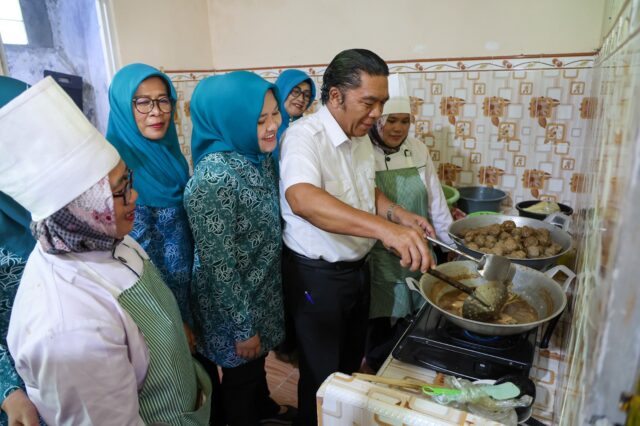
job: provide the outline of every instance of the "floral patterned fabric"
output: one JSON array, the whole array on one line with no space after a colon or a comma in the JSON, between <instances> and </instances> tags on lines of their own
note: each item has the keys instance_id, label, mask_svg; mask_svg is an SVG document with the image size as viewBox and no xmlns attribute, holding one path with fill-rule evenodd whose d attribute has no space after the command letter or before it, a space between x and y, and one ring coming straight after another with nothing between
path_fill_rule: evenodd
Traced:
<instances>
[{"instance_id":1,"label":"floral patterned fabric","mask_svg":"<svg viewBox=\"0 0 640 426\"><path fill-rule=\"evenodd\" d=\"M236 355L235 342L247 340L256 334L260 335L262 356L282 341L284 336L283 306L281 288L281 230L278 191L273 159L270 155L257 167L235 152L209 153L196 165L193 176L185 189L184 202L196 245L196 256L191 297L198 351L222 367L232 368L248 362Z\"/></svg>"},{"instance_id":2,"label":"floral patterned fabric","mask_svg":"<svg viewBox=\"0 0 640 426\"><path fill-rule=\"evenodd\" d=\"M130 234L145 250L154 264L160 271L165 282L172 291L177 301L184 322L191 324L192 320L189 305L189 294L191 283L194 249L194 245L186 213L182 207L156 208L138 204L135 211L134 229Z\"/></svg>"},{"instance_id":3,"label":"floral patterned fabric","mask_svg":"<svg viewBox=\"0 0 640 426\"><path fill-rule=\"evenodd\" d=\"M18 287L20 280L26 264L26 260L0 247L0 361L0 402L4 400L10 393L19 388L25 389L23 383L15 369L13 361L8 350L6 339L13 303ZM0 425L8 424L6 415L3 411L0 415Z\"/></svg>"}]
</instances>

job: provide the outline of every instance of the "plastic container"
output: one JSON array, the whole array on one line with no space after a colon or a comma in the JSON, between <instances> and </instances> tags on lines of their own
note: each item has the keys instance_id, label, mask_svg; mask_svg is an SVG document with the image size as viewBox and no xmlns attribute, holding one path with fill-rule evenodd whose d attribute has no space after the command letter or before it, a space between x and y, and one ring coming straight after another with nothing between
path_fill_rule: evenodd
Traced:
<instances>
[{"instance_id":1,"label":"plastic container","mask_svg":"<svg viewBox=\"0 0 640 426\"><path fill-rule=\"evenodd\" d=\"M474 212L467 215L467 217L472 217L486 215L492 215L499 214L499 213L492 211L476 211L478 212Z\"/></svg>"},{"instance_id":2,"label":"plastic container","mask_svg":"<svg viewBox=\"0 0 640 426\"><path fill-rule=\"evenodd\" d=\"M446 201L449 207L450 207L456 202L457 202L460 196L459 191L455 188L447 185L441 184L444 195L445 195Z\"/></svg>"},{"instance_id":3,"label":"plastic container","mask_svg":"<svg viewBox=\"0 0 640 426\"><path fill-rule=\"evenodd\" d=\"M516 204L516 208L518 212L519 216L532 218L540 220L544 220L548 215L543 213L536 213L523 210L540 202L540 200L528 200ZM560 208L560 212L568 216L572 216L573 210L570 206L564 204L558 203Z\"/></svg>"},{"instance_id":4,"label":"plastic container","mask_svg":"<svg viewBox=\"0 0 640 426\"><path fill-rule=\"evenodd\" d=\"M507 196L505 192L495 188L474 186L475 187L465 187L457 188L460 194L460 198L457 204L459 208L467 214L482 211L487 211L500 212L500 206L502 202Z\"/></svg>"}]
</instances>

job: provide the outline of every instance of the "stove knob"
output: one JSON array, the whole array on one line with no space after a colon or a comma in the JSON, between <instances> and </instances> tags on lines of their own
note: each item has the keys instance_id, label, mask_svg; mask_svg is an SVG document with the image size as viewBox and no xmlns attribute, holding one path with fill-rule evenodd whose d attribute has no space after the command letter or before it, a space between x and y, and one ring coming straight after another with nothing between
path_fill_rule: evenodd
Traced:
<instances>
[{"instance_id":1,"label":"stove knob","mask_svg":"<svg viewBox=\"0 0 640 426\"><path fill-rule=\"evenodd\" d=\"M489 377L491 374L491 365L487 363L481 361L474 363L474 372L480 377Z\"/></svg>"}]
</instances>

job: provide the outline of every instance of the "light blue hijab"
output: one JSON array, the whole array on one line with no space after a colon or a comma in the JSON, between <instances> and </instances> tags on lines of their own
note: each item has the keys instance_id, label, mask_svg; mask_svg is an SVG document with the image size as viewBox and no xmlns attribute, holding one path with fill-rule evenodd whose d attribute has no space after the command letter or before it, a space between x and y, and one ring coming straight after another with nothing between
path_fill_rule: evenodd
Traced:
<instances>
[{"instance_id":1,"label":"light blue hijab","mask_svg":"<svg viewBox=\"0 0 640 426\"><path fill-rule=\"evenodd\" d=\"M237 152L245 157L257 167L267 155L259 150L257 134L257 123L263 107L265 95L268 90L273 90L276 101L280 102L277 87L255 74L247 71L238 71L222 75L209 77L201 81L195 89L192 96L190 106L193 127L191 143L194 166L207 154L217 152Z\"/></svg>"},{"instance_id":2,"label":"light blue hijab","mask_svg":"<svg viewBox=\"0 0 640 426\"><path fill-rule=\"evenodd\" d=\"M293 88L306 81L309 84L312 95L307 105L307 109L315 99L316 93L316 88L313 81L309 75L302 71L294 69L289 69L282 72L276 81L275 84L278 88L281 95L281 99L279 103L280 110L282 117L282 123L278 131L278 139L280 139L281 134L287 129L290 123L290 117L284 106L285 101ZM298 116L294 121L298 119Z\"/></svg>"},{"instance_id":3,"label":"light blue hijab","mask_svg":"<svg viewBox=\"0 0 640 426\"><path fill-rule=\"evenodd\" d=\"M177 99L175 89L167 76L156 68L143 64L131 64L122 68L114 77L109 90L110 112L106 138L118 151L120 155L129 168L134 171L134 187L139 194L138 203L145 206L161 208L182 206L183 190L189 178L188 163L180 151L178 138L173 117L163 139L151 141L141 134L134 119L132 99L139 85L149 77L158 76L164 80L169 91L169 95L175 105Z\"/></svg>"},{"instance_id":4,"label":"light blue hijab","mask_svg":"<svg viewBox=\"0 0 640 426\"><path fill-rule=\"evenodd\" d=\"M26 259L34 247L36 242L30 231L31 216L29 212L6 194L0 192L0 246L6 249L12 253ZM21 81L8 77L0 76L0 108L19 95L27 89L29 85Z\"/></svg>"}]
</instances>

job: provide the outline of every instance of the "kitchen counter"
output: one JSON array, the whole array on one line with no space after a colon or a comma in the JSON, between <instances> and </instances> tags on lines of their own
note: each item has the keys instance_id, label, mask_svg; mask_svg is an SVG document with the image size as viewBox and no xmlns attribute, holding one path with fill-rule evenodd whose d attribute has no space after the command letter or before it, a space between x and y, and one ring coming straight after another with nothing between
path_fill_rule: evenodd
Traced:
<instances>
[{"instance_id":1,"label":"kitchen counter","mask_svg":"<svg viewBox=\"0 0 640 426\"><path fill-rule=\"evenodd\" d=\"M328 378L318 392L318 408L320 424L325 426L342 425L460 425L494 425L499 424L467 412L436 404L426 397L420 394L354 379L350 376L337 373ZM534 405L533 417L547 425L558 424L559 411L554 410L558 396L558 375L567 370L560 346L568 324L562 319L556 328L548 349L536 348L533 366L530 372L530 378L535 382L537 395ZM431 370L401 362L389 356L379 371L378 376L401 379L412 378L431 383L443 383L444 375ZM542 334L538 331L538 340Z\"/></svg>"}]
</instances>

